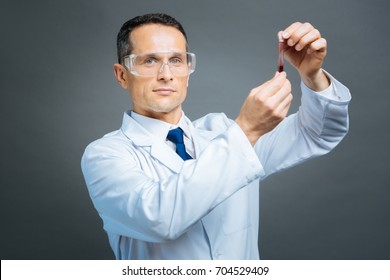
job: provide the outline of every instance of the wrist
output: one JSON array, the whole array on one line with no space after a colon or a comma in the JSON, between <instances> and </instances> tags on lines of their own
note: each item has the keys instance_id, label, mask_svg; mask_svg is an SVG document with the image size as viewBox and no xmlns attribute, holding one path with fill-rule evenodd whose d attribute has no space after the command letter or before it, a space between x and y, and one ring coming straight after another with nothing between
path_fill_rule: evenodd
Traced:
<instances>
[{"instance_id":1,"label":"wrist","mask_svg":"<svg viewBox=\"0 0 390 280\"><path fill-rule=\"evenodd\" d=\"M318 71L312 74L308 75L301 75L301 78L305 85L312 90L317 92L322 91L329 87L330 85L330 81L322 69L319 69Z\"/></svg>"},{"instance_id":2,"label":"wrist","mask_svg":"<svg viewBox=\"0 0 390 280\"><path fill-rule=\"evenodd\" d=\"M251 144L253 146L257 141L261 135L259 132L249 128L245 123L245 122L240 120L238 116L235 121L237 124L239 126L246 136L248 140Z\"/></svg>"}]
</instances>

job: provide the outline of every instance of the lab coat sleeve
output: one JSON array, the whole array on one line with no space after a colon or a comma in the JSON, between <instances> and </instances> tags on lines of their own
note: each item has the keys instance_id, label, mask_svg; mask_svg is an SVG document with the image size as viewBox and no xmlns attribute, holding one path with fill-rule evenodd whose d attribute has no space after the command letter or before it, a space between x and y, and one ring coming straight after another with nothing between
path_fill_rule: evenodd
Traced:
<instances>
[{"instance_id":1,"label":"lab coat sleeve","mask_svg":"<svg viewBox=\"0 0 390 280\"><path fill-rule=\"evenodd\" d=\"M252 147L237 124L231 121L224 132L213 139L196 160L188 160L184 162L179 173L170 176L165 180L156 181L146 175L137 163L135 157L131 155L125 145L109 143L103 138L89 145L82 158L82 168L91 198L103 221L105 230L112 233L151 242L163 242L176 239L216 206L234 193L254 180L258 179L263 170L259 160Z\"/></svg>"},{"instance_id":2,"label":"lab coat sleeve","mask_svg":"<svg viewBox=\"0 0 390 280\"><path fill-rule=\"evenodd\" d=\"M333 149L343 138L346 134L349 127L348 110L348 105L351 98L349 90L329 74L327 74L331 81L330 87L323 92L314 92L301 83L302 92L301 105L297 113L291 115L281 122L275 129L261 137L255 145L255 149L263 166L265 172L261 179L263 179L271 174L285 169L300 163L308 159L322 155Z\"/></svg>"}]
</instances>

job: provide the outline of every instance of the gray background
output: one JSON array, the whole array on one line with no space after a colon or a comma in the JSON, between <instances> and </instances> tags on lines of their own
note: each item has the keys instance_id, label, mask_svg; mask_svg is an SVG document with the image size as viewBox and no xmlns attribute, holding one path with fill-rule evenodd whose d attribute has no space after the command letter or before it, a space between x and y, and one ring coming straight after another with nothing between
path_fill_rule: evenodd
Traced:
<instances>
[{"instance_id":1,"label":"gray background","mask_svg":"<svg viewBox=\"0 0 390 280\"><path fill-rule=\"evenodd\" d=\"M131 107L128 96L115 81L112 66L115 61L115 41L117 32L124 21L137 15L150 12L166 12L176 17L184 25L189 37L190 49L198 56L198 67L190 82L189 95L184 107L188 117L195 119L209 112L224 112L233 119L250 89L269 79L276 69L276 32L295 21L308 21L317 27L328 41L329 51L324 67L350 88L353 98L350 107L350 133L334 152L269 178L261 186L261 222L260 249L264 259L390 259L390 228L389 149L390 135L388 109L390 99L388 69L390 43L388 14L390 2L383 0L357 1L321 0L193 1L2 1L0 5L0 34L1 152L0 259L113 259L100 219L89 198L80 169L80 159L86 144L119 127L123 111ZM291 67L287 67L295 98L290 113L297 110L300 97L298 76Z\"/></svg>"}]
</instances>

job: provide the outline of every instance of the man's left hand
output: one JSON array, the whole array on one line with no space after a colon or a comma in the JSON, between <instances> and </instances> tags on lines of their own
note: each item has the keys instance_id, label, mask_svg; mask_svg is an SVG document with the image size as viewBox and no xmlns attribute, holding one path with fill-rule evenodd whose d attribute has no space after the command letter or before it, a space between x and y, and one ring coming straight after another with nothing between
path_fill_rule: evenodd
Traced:
<instances>
[{"instance_id":1,"label":"man's left hand","mask_svg":"<svg viewBox=\"0 0 390 280\"><path fill-rule=\"evenodd\" d=\"M310 88L315 91L320 91L326 89L329 85L329 81L321 68L327 52L327 43L324 37L322 39L320 32L309 23L305 23L295 22L285 29L282 34L284 40L286 40L285 57L298 71L304 83Z\"/></svg>"}]
</instances>

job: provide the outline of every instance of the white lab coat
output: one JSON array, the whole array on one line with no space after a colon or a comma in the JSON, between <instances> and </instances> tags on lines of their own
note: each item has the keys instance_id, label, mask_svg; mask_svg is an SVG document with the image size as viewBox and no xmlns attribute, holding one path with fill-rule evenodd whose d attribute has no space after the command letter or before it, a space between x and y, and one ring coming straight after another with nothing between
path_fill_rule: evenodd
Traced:
<instances>
[{"instance_id":1,"label":"white lab coat","mask_svg":"<svg viewBox=\"0 0 390 280\"><path fill-rule=\"evenodd\" d=\"M238 125L223 114L210 114L192 123L187 119L195 147L195 159L184 161L164 142L155 138L125 112L121 129L108 134L88 146L82 158L82 168L91 198L102 220L112 248L117 259L259 259L258 247L259 215L259 181L270 174L297 164L305 160L328 152L339 143L348 130L348 120L347 107L350 97L348 89L332 78L331 94L340 98L335 100L310 91L303 86L302 105L298 113L288 117L271 132L261 137L253 148Z\"/></svg>"}]
</instances>

